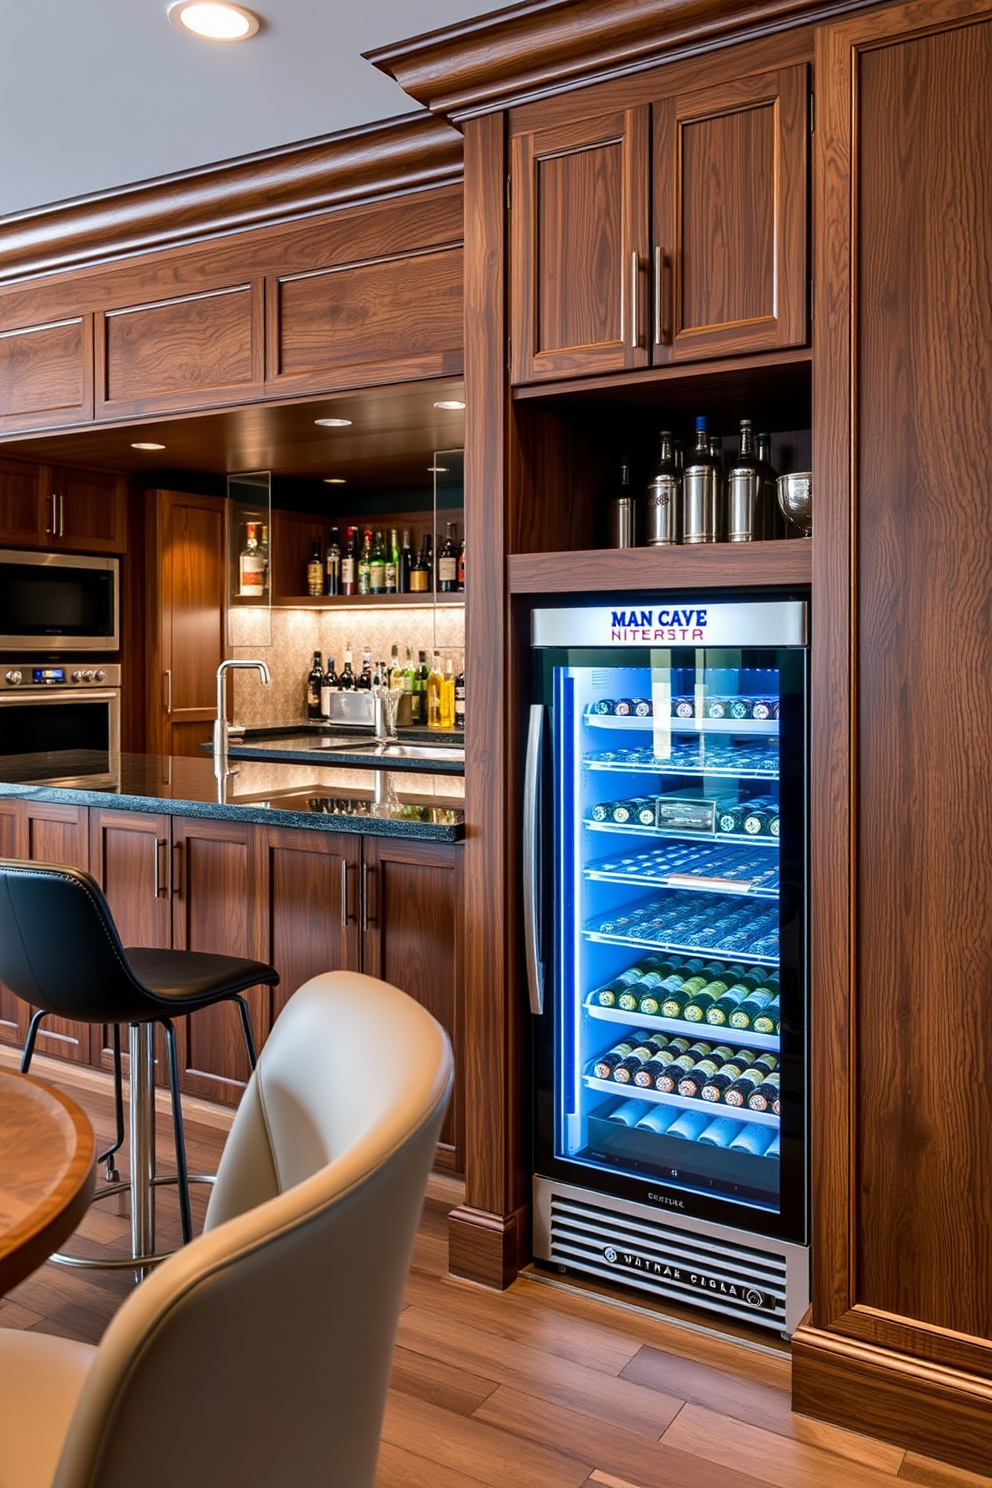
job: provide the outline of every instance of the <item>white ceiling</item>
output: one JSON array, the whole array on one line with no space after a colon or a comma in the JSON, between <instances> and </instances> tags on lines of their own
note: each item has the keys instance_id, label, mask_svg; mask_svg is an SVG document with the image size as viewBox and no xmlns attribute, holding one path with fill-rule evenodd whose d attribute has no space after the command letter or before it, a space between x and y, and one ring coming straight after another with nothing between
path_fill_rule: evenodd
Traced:
<instances>
[{"instance_id":1,"label":"white ceiling","mask_svg":"<svg viewBox=\"0 0 992 1488\"><path fill-rule=\"evenodd\" d=\"M361 53L494 10L495 0L246 0L265 22L259 36L240 44L211 43L180 33L167 19L167 0L0 0L0 216L412 112L417 105L391 80L364 60Z\"/></svg>"}]
</instances>

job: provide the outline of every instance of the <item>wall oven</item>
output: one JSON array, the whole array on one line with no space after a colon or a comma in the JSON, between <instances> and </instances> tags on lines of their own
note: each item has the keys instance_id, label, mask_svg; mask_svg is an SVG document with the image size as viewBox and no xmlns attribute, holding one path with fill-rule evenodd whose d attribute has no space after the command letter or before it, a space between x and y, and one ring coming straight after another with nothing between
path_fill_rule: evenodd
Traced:
<instances>
[{"instance_id":1,"label":"wall oven","mask_svg":"<svg viewBox=\"0 0 992 1488\"><path fill-rule=\"evenodd\" d=\"M12 784L43 784L99 789L120 785L120 667L114 664L73 666L62 662L39 664L29 660L6 664L0 672L0 779Z\"/></svg>"},{"instance_id":2,"label":"wall oven","mask_svg":"<svg viewBox=\"0 0 992 1488\"><path fill-rule=\"evenodd\" d=\"M0 651L22 652L113 651L119 649L119 562L117 558L0 549Z\"/></svg>"}]
</instances>

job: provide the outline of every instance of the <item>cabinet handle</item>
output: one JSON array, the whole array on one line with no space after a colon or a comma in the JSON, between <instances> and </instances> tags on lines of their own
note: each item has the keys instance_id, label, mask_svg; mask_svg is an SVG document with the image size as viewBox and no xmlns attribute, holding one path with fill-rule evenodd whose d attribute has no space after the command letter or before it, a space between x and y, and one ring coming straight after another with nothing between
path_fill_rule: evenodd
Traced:
<instances>
[{"instance_id":1,"label":"cabinet handle","mask_svg":"<svg viewBox=\"0 0 992 1488\"><path fill-rule=\"evenodd\" d=\"M58 500L59 502L59 536L64 537L64 495L59 494Z\"/></svg>"},{"instance_id":2,"label":"cabinet handle","mask_svg":"<svg viewBox=\"0 0 992 1488\"><path fill-rule=\"evenodd\" d=\"M540 704L531 704L524 781L524 815L522 832L524 936L531 1013L542 1015L544 1010L544 962L541 942L542 830L542 742L545 708Z\"/></svg>"},{"instance_id":3,"label":"cabinet handle","mask_svg":"<svg viewBox=\"0 0 992 1488\"><path fill-rule=\"evenodd\" d=\"M165 687L164 707L166 712L171 714L172 708L172 673L170 668L163 673L163 680Z\"/></svg>"},{"instance_id":4,"label":"cabinet handle","mask_svg":"<svg viewBox=\"0 0 992 1488\"><path fill-rule=\"evenodd\" d=\"M377 923L377 919L373 899L373 890L375 882L375 870L368 864L362 864L361 932L366 932L371 924Z\"/></svg>"},{"instance_id":5,"label":"cabinet handle","mask_svg":"<svg viewBox=\"0 0 992 1488\"><path fill-rule=\"evenodd\" d=\"M182 898L182 890L183 843L173 843L172 853L173 857L172 892L173 898Z\"/></svg>"},{"instance_id":6,"label":"cabinet handle","mask_svg":"<svg viewBox=\"0 0 992 1488\"><path fill-rule=\"evenodd\" d=\"M56 495L53 493L46 497L46 516L45 535L55 535L55 527Z\"/></svg>"},{"instance_id":7,"label":"cabinet handle","mask_svg":"<svg viewBox=\"0 0 992 1488\"><path fill-rule=\"evenodd\" d=\"M639 285L640 263L639 255L635 249L631 257L631 345L636 348L641 345L639 303Z\"/></svg>"},{"instance_id":8,"label":"cabinet handle","mask_svg":"<svg viewBox=\"0 0 992 1488\"><path fill-rule=\"evenodd\" d=\"M162 850L167 848L167 839L156 839L154 843L154 896L158 898L166 896L166 886L162 874Z\"/></svg>"},{"instance_id":9,"label":"cabinet handle","mask_svg":"<svg viewBox=\"0 0 992 1488\"><path fill-rule=\"evenodd\" d=\"M341 880L341 921L342 929L346 929L354 918L350 904L349 887L350 881L351 865L343 862Z\"/></svg>"},{"instance_id":10,"label":"cabinet handle","mask_svg":"<svg viewBox=\"0 0 992 1488\"><path fill-rule=\"evenodd\" d=\"M667 307L664 284L665 259L663 245L656 245L654 253L654 340L656 345L666 344L670 339L670 333L665 324L664 311Z\"/></svg>"}]
</instances>

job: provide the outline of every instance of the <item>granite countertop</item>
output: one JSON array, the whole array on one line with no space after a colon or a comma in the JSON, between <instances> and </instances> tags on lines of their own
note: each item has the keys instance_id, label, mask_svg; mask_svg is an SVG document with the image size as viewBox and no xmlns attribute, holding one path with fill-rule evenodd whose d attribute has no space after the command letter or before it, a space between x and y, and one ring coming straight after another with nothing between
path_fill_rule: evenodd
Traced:
<instances>
[{"instance_id":1,"label":"granite countertop","mask_svg":"<svg viewBox=\"0 0 992 1488\"><path fill-rule=\"evenodd\" d=\"M53 785L0 783L0 797L205 818L230 819L339 832L444 842L461 841L465 834L460 780L434 780L433 772L397 779L391 771L330 769L327 756L318 756L321 768L294 769L282 763L246 764L227 780L222 802L210 758L122 754L118 785L105 788L81 788Z\"/></svg>"},{"instance_id":2,"label":"granite countertop","mask_svg":"<svg viewBox=\"0 0 992 1488\"><path fill-rule=\"evenodd\" d=\"M392 772L464 775L464 734L453 731L433 731L421 728L401 728L396 739L385 746L378 744L367 729L350 729L346 726L299 721L286 725L267 728L250 728L232 738L228 752L229 760L278 761L289 763L305 762L327 766L331 764L388 770ZM211 745L203 744L200 750L211 754Z\"/></svg>"}]
</instances>

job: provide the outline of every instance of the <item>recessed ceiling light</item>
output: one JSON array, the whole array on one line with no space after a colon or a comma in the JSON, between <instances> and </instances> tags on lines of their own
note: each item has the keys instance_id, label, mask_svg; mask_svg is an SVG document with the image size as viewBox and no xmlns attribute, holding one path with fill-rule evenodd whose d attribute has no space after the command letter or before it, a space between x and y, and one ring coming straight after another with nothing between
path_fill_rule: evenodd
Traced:
<instances>
[{"instance_id":1,"label":"recessed ceiling light","mask_svg":"<svg viewBox=\"0 0 992 1488\"><path fill-rule=\"evenodd\" d=\"M351 426L353 421L346 418L326 417L328 418L319 418L314 420L315 425L334 428Z\"/></svg>"},{"instance_id":2,"label":"recessed ceiling light","mask_svg":"<svg viewBox=\"0 0 992 1488\"><path fill-rule=\"evenodd\" d=\"M342 485L346 483L346 478L325 478L323 483L338 485Z\"/></svg>"},{"instance_id":3,"label":"recessed ceiling light","mask_svg":"<svg viewBox=\"0 0 992 1488\"><path fill-rule=\"evenodd\" d=\"M130 445L132 449L143 451L158 451L163 450L167 447L164 444L151 442L135 442Z\"/></svg>"},{"instance_id":4,"label":"recessed ceiling light","mask_svg":"<svg viewBox=\"0 0 992 1488\"><path fill-rule=\"evenodd\" d=\"M242 6L221 0L178 0L168 8L169 19L178 29L192 33L201 38L222 41L236 41L250 38L258 32L261 24L258 16Z\"/></svg>"},{"instance_id":5,"label":"recessed ceiling light","mask_svg":"<svg viewBox=\"0 0 992 1488\"><path fill-rule=\"evenodd\" d=\"M429 473L449 473L449 467L433 465L427 468Z\"/></svg>"},{"instance_id":6,"label":"recessed ceiling light","mask_svg":"<svg viewBox=\"0 0 992 1488\"><path fill-rule=\"evenodd\" d=\"M434 403L434 407L441 410L463 410L466 406L465 402L456 400L442 400Z\"/></svg>"}]
</instances>

